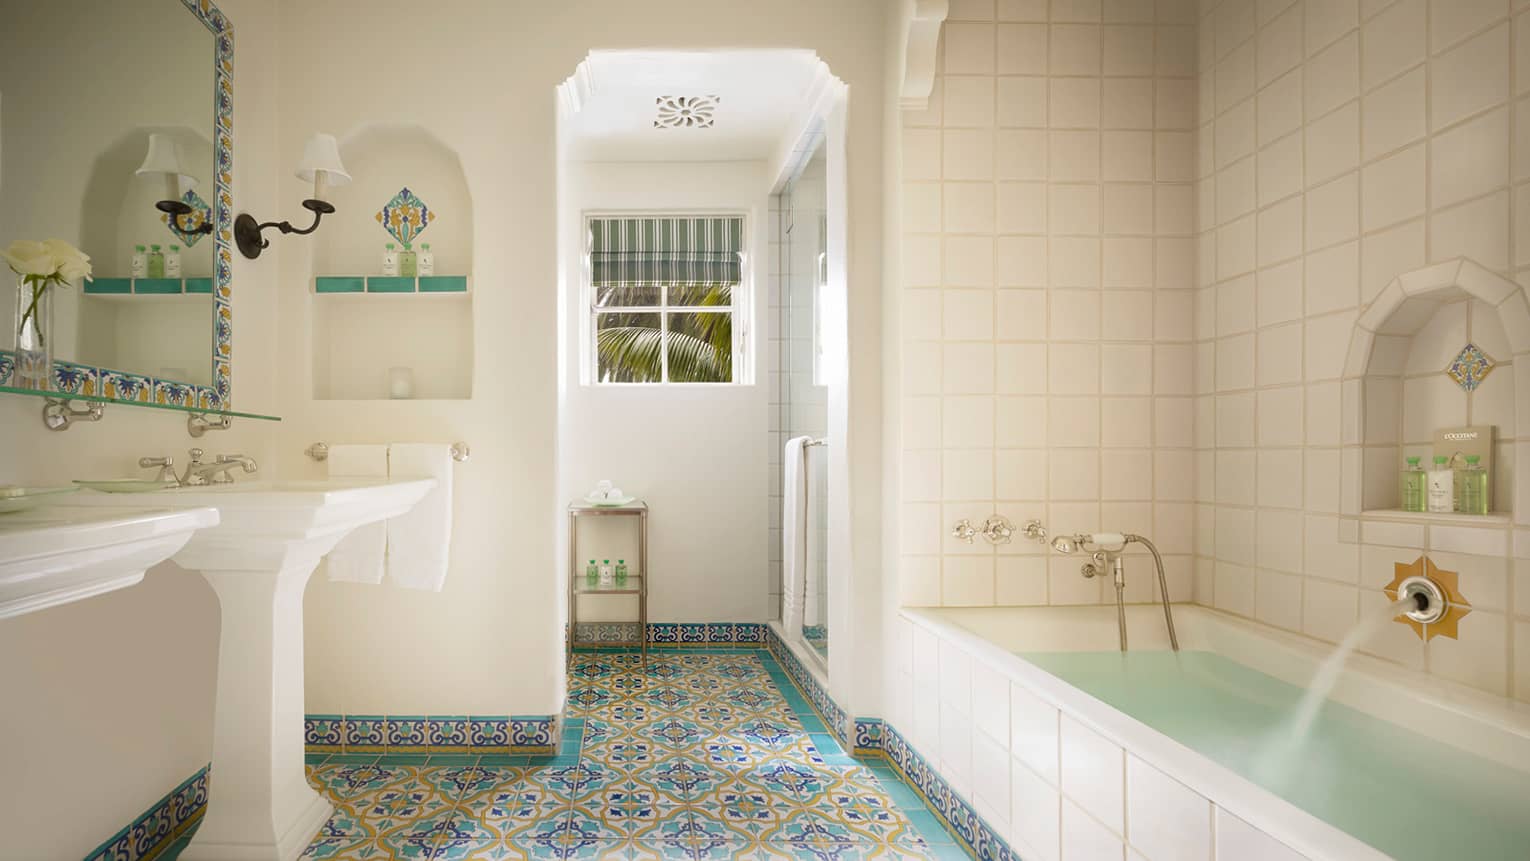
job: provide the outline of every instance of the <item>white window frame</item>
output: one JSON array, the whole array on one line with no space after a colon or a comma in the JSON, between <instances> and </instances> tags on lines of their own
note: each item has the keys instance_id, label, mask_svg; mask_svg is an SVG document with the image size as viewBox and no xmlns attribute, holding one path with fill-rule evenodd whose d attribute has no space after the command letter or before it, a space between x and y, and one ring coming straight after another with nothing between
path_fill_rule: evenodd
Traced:
<instances>
[{"instance_id":1,"label":"white window frame","mask_svg":"<svg viewBox=\"0 0 1530 861\"><path fill-rule=\"evenodd\" d=\"M591 386L632 387L654 386L715 388L729 386L752 385L754 380L751 345L754 287L751 220L747 211L692 209L670 210L610 211L602 210L586 211L582 216L582 276L580 312L585 318L581 327L584 342L582 346L583 384ZM625 218L716 218L720 217L742 219L739 283L734 286L731 303L727 312L695 306L668 306L668 285L664 285L661 306L618 306L597 309L591 251L591 222L598 219ZM600 379L597 346L597 319L603 313L654 313L659 315L667 343L669 313L729 313L733 316L732 337L732 380L724 382L668 381L668 349L661 350L664 379L657 381L608 381Z\"/></svg>"}]
</instances>

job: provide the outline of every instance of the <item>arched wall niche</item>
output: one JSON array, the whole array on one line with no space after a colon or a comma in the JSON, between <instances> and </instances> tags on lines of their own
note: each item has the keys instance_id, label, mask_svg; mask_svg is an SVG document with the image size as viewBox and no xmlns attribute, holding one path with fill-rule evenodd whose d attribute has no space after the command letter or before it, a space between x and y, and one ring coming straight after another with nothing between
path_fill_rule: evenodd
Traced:
<instances>
[{"instance_id":1,"label":"arched wall niche","mask_svg":"<svg viewBox=\"0 0 1530 861\"><path fill-rule=\"evenodd\" d=\"M1491 425L1495 427L1493 511L1501 516L1516 512L1518 522L1527 522L1527 506L1514 506L1514 498L1530 498L1530 490L1517 494L1515 464L1530 462L1530 378L1530 300L1523 287L1464 257L1403 273L1386 286L1360 313L1352 333L1343 377L1343 505L1345 514L1400 509L1398 480L1405 456L1418 455L1428 464L1435 429L1468 425ZM1476 345L1494 364L1475 389L1468 390L1447 374L1450 364L1469 342Z\"/></svg>"},{"instance_id":2,"label":"arched wall niche","mask_svg":"<svg viewBox=\"0 0 1530 861\"><path fill-rule=\"evenodd\" d=\"M320 400L365 400L398 399L392 388L394 369L405 369L412 379L407 400L462 400L472 396L474 326L472 273L474 258L473 199L459 153L428 129L415 124L371 123L355 128L339 140L341 157L353 181L331 188L329 200L336 208L310 242L312 275L317 279L344 279L357 286L365 278L366 290L320 291L317 280L311 293L313 398ZM428 243L434 256L434 276L459 279L451 289L426 290L424 280L381 282L385 245L403 246L376 217L405 187L432 214L428 223L412 240L417 253ZM295 221L305 225L309 216L303 212Z\"/></svg>"}]
</instances>

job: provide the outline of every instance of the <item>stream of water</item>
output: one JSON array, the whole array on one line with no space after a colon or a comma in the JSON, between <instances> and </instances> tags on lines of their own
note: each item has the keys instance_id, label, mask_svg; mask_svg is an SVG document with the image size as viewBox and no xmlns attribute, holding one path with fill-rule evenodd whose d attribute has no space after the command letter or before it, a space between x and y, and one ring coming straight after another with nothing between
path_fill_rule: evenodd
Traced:
<instances>
[{"instance_id":1,"label":"stream of water","mask_svg":"<svg viewBox=\"0 0 1530 861\"><path fill-rule=\"evenodd\" d=\"M1292 747L1299 747L1310 733L1312 725L1353 652L1388 623L1402 613L1415 607L1413 598L1404 598L1362 616L1359 622L1345 637L1319 668L1309 684L1293 718L1288 741Z\"/></svg>"}]
</instances>

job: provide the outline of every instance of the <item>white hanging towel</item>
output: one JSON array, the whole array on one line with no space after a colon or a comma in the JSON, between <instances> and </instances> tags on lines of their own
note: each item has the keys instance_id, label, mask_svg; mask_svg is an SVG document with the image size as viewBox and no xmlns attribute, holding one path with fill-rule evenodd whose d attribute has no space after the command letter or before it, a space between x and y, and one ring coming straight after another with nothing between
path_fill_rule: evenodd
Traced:
<instances>
[{"instance_id":1,"label":"white hanging towel","mask_svg":"<svg viewBox=\"0 0 1530 861\"><path fill-rule=\"evenodd\" d=\"M807 577L807 476L806 465L807 447L810 437L801 436L790 439L785 443L783 465L782 536L782 567L783 589L782 623L788 632L799 630L802 623L803 599Z\"/></svg>"},{"instance_id":2,"label":"white hanging towel","mask_svg":"<svg viewBox=\"0 0 1530 861\"><path fill-rule=\"evenodd\" d=\"M325 558L328 576L330 580L376 584L380 583L384 577L387 540L387 524L383 520L357 528L343 538ZM330 447L326 465L330 477L352 477L385 478L389 475L388 447L384 445L336 445Z\"/></svg>"},{"instance_id":3,"label":"white hanging towel","mask_svg":"<svg viewBox=\"0 0 1530 861\"><path fill-rule=\"evenodd\" d=\"M825 502L820 498L815 501L815 464L819 476L828 467L822 454L817 457L812 456L809 447L803 447L803 469L804 503L802 522L805 534L804 550L802 621L803 627L817 627L824 624L822 608L824 601L820 589L827 585L817 576L821 570L826 570L826 562L822 555L825 551L823 536L816 518L817 506Z\"/></svg>"},{"instance_id":4,"label":"white hanging towel","mask_svg":"<svg viewBox=\"0 0 1530 861\"><path fill-rule=\"evenodd\" d=\"M449 444L412 444L395 443L390 448L390 476L395 479L434 478L437 483L413 509L387 522L387 577L393 584L407 588L438 592L443 588L449 564L449 547L452 531L453 461Z\"/></svg>"}]
</instances>

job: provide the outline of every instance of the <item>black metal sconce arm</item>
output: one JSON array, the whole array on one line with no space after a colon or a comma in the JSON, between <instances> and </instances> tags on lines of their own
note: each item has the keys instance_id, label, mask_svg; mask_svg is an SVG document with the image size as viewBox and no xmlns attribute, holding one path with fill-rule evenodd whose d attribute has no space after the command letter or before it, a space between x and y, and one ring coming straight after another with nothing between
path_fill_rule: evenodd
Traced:
<instances>
[{"instance_id":1,"label":"black metal sconce arm","mask_svg":"<svg viewBox=\"0 0 1530 861\"><path fill-rule=\"evenodd\" d=\"M198 234L210 234L214 230L211 221L206 221L195 227L182 227L181 219L193 213L193 208L182 201L169 199L156 202L155 207L168 216L171 227L180 233L193 235Z\"/></svg>"},{"instance_id":2,"label":"black metal sconce arm","mask_svg":"<svg viewBox=\"0 0 1530 861\"><path fill-rule=\"evenodd\" d=\"M283 234L307 235L312 233L318 228L323 216L335 212L334 206L326 201L315 199L307 199L302 202L303 207L314 213L313 223L306 228L296 228L288 221L258 223L253 217L246 213L238 215L234 225L234 237L239 250L246 258L253 259L257 258L265 248L269 246L269 240L262 237L262 232L268 228L275 228Z\"/></svg>"}]
</instances>

